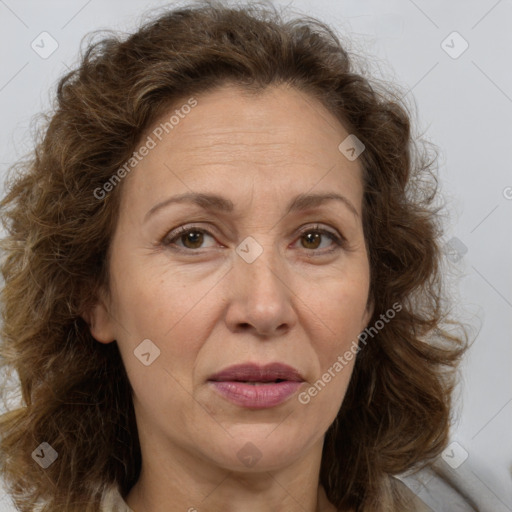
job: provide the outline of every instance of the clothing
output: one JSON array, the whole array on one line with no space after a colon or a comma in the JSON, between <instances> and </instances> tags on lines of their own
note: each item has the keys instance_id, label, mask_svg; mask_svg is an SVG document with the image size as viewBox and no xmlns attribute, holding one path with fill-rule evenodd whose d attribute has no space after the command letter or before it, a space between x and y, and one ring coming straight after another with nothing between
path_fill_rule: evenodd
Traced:
<instances>
[{"instance_id":1,"label":"clothing","mask_svg":"<svg viewBox=\"0 0 512 512\"><path fill-rule=\"evenodd\" d=\"M126 503L123 499L117 487L109 487L107 491L104 493L100 510L102 512L134 512Z\"/></svg>"},{"instance_id":2,"label":"clothing","mask_svg":"<svg viewBox=\"0 0 512 512\"><path fill-rule=\"evenodd\" d=\"M428 468L408 476L402 476L396 480L401 492L410 499L410 512L507 512L512 510L488 490L481 481L477 479L472 471L463 467L453 471L442 461L438 461ZM111 487L104 495L101 512L136 512L129 508L116 487Z\"/></svg>"},{"instance_id":3,"label":"clothing","mask_svg":"<svg viewBox=\"0 0 512 512\"><path fill-rule=\"evenodd\" d=\"M411 475L402 477L401 480L424 502L429 506L429 510L436 512L511 512L512 501L503 494L495 493L488 484L484 483L482 472L476 464L472 466L470 462L466 462L459 467L452 468L440 458L430 467Z\"/></svg>"},{"instance_id":4,"label":"clothing","mask_svg":"<svg viewBox=\"0 0 512 512\"><path fill-rule=\"evenodd\" d=\"M490 508L474 508L457 492L451 488L447 487L443 480L439 479L430 479L430 485L433 490L436 485L436 505L429 499L429 503L435 507L433 509L423 501L411 490L404 492L409 492L411 497L411 508L410 512L450 512L456 510L460 512L490 511ZM134 512L126 503L123 499L117 488L111 487L104 494L101 508L101 512ZM492 509L496 511L502 509Z\"/></svg>"}]
</instances>

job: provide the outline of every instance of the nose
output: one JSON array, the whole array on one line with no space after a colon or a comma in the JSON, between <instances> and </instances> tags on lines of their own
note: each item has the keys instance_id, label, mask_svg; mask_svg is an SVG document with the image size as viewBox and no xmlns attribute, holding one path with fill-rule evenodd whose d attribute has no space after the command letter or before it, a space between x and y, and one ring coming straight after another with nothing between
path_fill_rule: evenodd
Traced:
<instances>
[{"instance_id":1,"label":"nose","mask_svg":"<svg viewBox=\"0 0 512 512\"><path fill-rule=\"evenodd\" d=\"M273 337L282 335L289 331L296 323L296 316L293 304L296 297L293 291L290 275L273 250L267 247L253 261L237 255L232 271L228 275L227 286L229 301L226 316L226 322L231 332L250 332L260 337Z\"/></svg>"}]
</instances>

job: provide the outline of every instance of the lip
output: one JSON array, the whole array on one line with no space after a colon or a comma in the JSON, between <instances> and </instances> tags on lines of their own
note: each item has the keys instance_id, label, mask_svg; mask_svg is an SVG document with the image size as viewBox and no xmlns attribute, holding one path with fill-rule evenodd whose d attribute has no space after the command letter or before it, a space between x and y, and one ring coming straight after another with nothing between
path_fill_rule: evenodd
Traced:
<instances>
[{"instance_id":1,"label":"lip","mask_svg":"<svg viewBox=\"0 0 512 512\"><path fill-rule=\"evenodd\" d=\"M228 367L212 376L208 380L209 384L221 395L236 405L252 409L261 409L274 407L282 403L292 396L305 381L298 370L288 365L281 363L272 363L265 365L260 365L253 363L247 363ZM250 384L246 382L257 382L257 384Z\"/></svg>"}]
</instances>

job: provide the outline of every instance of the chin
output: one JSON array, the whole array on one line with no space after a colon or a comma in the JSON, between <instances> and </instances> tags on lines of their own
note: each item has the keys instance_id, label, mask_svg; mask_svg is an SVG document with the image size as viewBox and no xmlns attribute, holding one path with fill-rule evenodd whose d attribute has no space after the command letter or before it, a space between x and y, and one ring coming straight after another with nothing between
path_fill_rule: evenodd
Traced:
<instances>
[{"instance_id":1,"label":"chin","mask_svg":"<svg viewBox=\"0 0 512 512\"><path fill-rule=\"evenodd\" d=\"M215 440L209 439L207 446L208 452L207 456L219 466L226 470L236 472L250 472L273 471L284 467L296 461L307 452L309 447L306 439L293 439L285 428L280 434L276 432L269 434L275 426L262 425L257 428L253 426L239 425L237 434L231 437L225 436L223 440ZM211 453L212 447L215 447L215 452Z\"/></svg>"}]
</instances>

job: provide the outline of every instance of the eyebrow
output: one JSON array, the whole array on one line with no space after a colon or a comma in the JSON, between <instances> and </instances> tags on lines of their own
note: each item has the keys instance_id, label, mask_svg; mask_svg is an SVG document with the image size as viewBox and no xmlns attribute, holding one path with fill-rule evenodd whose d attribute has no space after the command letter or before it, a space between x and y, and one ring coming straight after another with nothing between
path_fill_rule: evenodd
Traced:
<instances>
[{"instance_id":1,"label":"eyebrow","mask_svg":"<svg viewBox=\"0 0 512 512\"><path fill-rule=\"evenodd\" d=\"M162 201L153 206L146 214L144 218L144 223L155 213L170 204L190 202L206 210L224 212L228 213L234 211L234 205L232 201L219 195L204 193L184 193L184 194L173 196ZM313 193L311 194L301 194L292 199L289 203L286 210L285 214L311 209L319 206L329 201L338 201L345 205L357 218L359 214L354 206L345 196L335 193Z\"/></svg>"}]
</instances>

